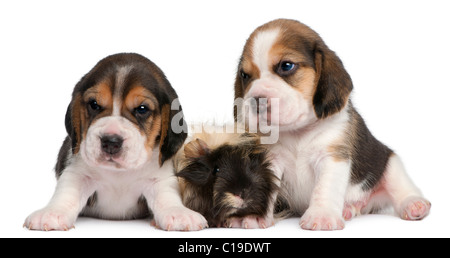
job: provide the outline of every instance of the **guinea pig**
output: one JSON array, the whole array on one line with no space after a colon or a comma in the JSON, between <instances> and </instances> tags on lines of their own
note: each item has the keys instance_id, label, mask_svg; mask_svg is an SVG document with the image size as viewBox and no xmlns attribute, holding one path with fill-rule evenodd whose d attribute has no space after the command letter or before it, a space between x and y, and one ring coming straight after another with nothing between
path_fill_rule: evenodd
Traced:
<instances>
[{"instance_id":1,"label":"guinea pig","mask_svg":"<svg viewBox=\"0 0 450 258\"><path fill-rule=\"evenodd\" d=\"M227 226L227 221L246 218L250 216L255 217L264 217L271 209L270 197L278 192L279 179L274 175L266 147L260 144L259 138L256 134L220 133L201 133L193 136L191 141L185 145L181 155L176 161L177 174L179 178L182 191L183 204L187 207L202 214L207 220L210 227L218 227Z\"/></svg>"}]
</instances>

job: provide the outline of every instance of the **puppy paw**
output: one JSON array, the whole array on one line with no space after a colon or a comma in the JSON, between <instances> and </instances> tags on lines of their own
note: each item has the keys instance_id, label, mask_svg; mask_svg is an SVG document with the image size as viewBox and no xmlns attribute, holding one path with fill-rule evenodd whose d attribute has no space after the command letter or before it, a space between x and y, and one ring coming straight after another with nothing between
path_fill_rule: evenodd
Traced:
<instances>
[{"instance_id":1,"label":"puppy paw","mask_svg":"<svg viewBox=\"0 0 450 258\"><path fill-rule=\"evenodd\" d=\"M65 212L61 210L49 208L44 208L33 213L27 218L23 226L31 230L52 231L52 230L59 231L67 231L75 227L74 226L77 216L70 215Z\"/></svg>"},{"instance_id":2,"label":"puppy paw","mask_svg":"<svg viewBox=\"0 0 450 258\"><path fill-rule=\"evenodd\" d=\"M347 221L351 220L354 217L359 216L361 215L361 211L366 205L366 203L364 202L356 202L354 203L346 203L344 207L343 214L342 213L343 218Z\"/></svg>"},{"instance_id":3,"label":"puppy paw","mask_svg":"<svg viewBox=\"0 0 450 258\"><path fill-rule=\"evenodd\" d=\"M421 220L426 217L429 213L431 208L431 203L427 200L421 197L419 197L413 196L415 197L410 197L403 201L401 205L400 210L401 218L405 220Z\"/></svg>"},{"instance_id":4,"label":"puppy paw","mask_svg":"<svg viewBox=\"0 0 450 258\"><path fill-rule=\"evenodd\" d=\"M344 229L345 225L344 221L341 214L327 210L328 209L309 208L302 217L300 221L300 225L302 229L309 230L340 230Z\"/></svg>"},{"instance_id":5,"label":"puppy paw","mask_svg":"<svg viewBox=\"0 0 450 258\"><path fill-rule=\"evenodd\" d=\"M172 208L169 208L163 211L158 214L155 213L155 219L153 223L157 228L162 229L168 231L196 231L201 230L208 227L208 224L206 220L202 215L187 208L183 207L176 207Z\"/></svg>"},{"instance_id":6,"label":"puppy paw","mask_svg":"<svg viewBox=\"0 0 450 258\"><path fill-rule=\"evenodd\" d=\"M356 216L356 211L354 207L350 205L346 206L345 205L343 212L343 217L346 221L350 221L352 218Z\"/></svg>"}]
</instances>

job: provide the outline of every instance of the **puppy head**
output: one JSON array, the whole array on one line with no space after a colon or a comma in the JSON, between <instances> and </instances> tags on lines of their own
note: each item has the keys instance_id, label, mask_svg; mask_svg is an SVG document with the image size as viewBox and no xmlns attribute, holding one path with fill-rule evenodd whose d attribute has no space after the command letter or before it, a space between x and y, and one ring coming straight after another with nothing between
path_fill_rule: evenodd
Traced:
<instances>
[{"instance_id":1,"label":"puppy head","mask_svg":"<svg viewBox=\"0 0 450 258\"><path fill-rule=\"evenodd\" d=\"M117 170L126 170L140 167L150 160L155 151L159 153L159 161L160 165L173 156L185 140L187 128L183 128L182 132L177 134L172 129L171 122L173 117L180 112L181 116L181 127L185 125L181 111L171 110L171 103L178 97L161 70L149 60L142 56L135 54L116 54L102 60L87 74L80 81L75 87L72 98L66 113L66 129L72 141L72 151L74 155L79 154L89 165Z\"/></svg>"},{"instance_id":2,"label":"puppy head","mask_svg":"<svg viewBox=\"0 0 450 258\"><path fill-rule=\"evenodd\" d=\"M235 98L245 98L268 99L264 108L254 109L249 115L260 116L271 111L270 106L270 99L279 99L279 117L278 122L281 129L297 129L319 119L324 119L340 111L347 103L352 87L352 82L341 61L325 44L318 34L305 25L297 21L280 19L270 22L258 28L252 33L245 46L241 57L235 82ZM236 121L243 111L235 108Z\"/></svg>"}]
</instances>

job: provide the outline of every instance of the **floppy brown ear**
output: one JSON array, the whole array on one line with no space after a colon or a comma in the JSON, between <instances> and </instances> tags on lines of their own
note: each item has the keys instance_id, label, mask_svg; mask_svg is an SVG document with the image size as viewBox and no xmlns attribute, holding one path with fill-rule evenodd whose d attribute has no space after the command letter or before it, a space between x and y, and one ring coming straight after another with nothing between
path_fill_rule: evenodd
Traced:
<instances>
[{"instance_id":1,"label":"floppy brown ear","mask_svg":"<svg viewBox=\"0 0 450 258\"><path fill-rule=\"evenodd\" d=\"M71 144L72 154L77 154L79 151L82 138L82 126L81 101L81 97L78 95L72 98L72 100L67 109L65 117L65 125L67 133L71 140Z\"/></svg>"},{"instance_id":2,"label":"floppy brown ear","mask_svg":"<svg viewBox=\"0 0 450 258\"><path fill-rule=\"evenodd\" d=\"M313 97L313 103L316 115L319 119L323 119L340 111L346 104L353 87L350 76L345 69L341 61L334 52L324 45L318 46L315 51L315 62L317 78L316 77L317 84L315 93Z\"/></svg>"},{"instance_id":3,"label":"floppy brown ear","mask_svg":"<svg viewBox=\"0 0 450 258\"><path fill-rule=\"evenodd\" d=\"M178 150L180 149L184 142L187 137L187 125L185 121L181 106L180 104L178 110L172 110L170 103L162 106L162 123L161 128L160 151L159 162L161 167L165 161L173 157Z\"/></svg>"}]
</instances>

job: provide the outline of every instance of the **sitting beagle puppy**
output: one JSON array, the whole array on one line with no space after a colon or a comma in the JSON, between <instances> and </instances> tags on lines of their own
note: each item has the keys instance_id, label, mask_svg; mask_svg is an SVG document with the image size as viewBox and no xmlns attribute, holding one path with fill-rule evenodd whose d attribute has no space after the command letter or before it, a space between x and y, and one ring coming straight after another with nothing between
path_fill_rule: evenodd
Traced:
<instances>
[{"instance_id":1,"label":"sitting beagle puppy","mask_svg":"<svg viewBox=\"0 0 450 258\"><path fill-rule=\"evenodd\" d=\"M24 226L33 230L68 230L74 227L74 223L79 215L105 219L122 220L142 218L153 214L154 224L163 230L200 230L207 227L207 222L203 216L183 206L177 180L174 174L172 158L182 145L187 136L187 131L181 110L172 110L171 103L178 100L178 96L161 70L147 58L137 54L115 54L102 60L78 82L73 92L72 100L67 109L65 124L68 135L60 150L56 166L57 187L52 198L46 207L31 214L26 220ZM172 123L174 116L178 117L180 121Z\"/></svg>"},{"instance_id":2,"label":"sitting beagle puppy","mask_svg":"<svg viewBox=\"0 0 450 258\"><path fill-rule=\"evenodd\" d=\"M235 107L235 119L242 123L249 121L263 121L277 123L280 132L278 142L270 147L273 158L273 168L277 176L282 179L281 193L293 211L302 216L300 222L301 228L311 230L336 230L344 228L344 220L349 220L356 215L375 212L392 205L397 214L406 220L421 220L429 214L431 203L423 197L421 192L408 176L398 155L374 137L352 104L350 96L353 87L352 80L337 55L331 51L317 33L302 23L292 20L280 19L268 23L256 29L247 40L241 57L235 82L235 99L255 99L257 104L248 109ZM272 225L273 215L268 213L265 217L256 219L252 225ZM271 104L271 100L277 100L277 110Z\"/></svg>"}]
</instances>

